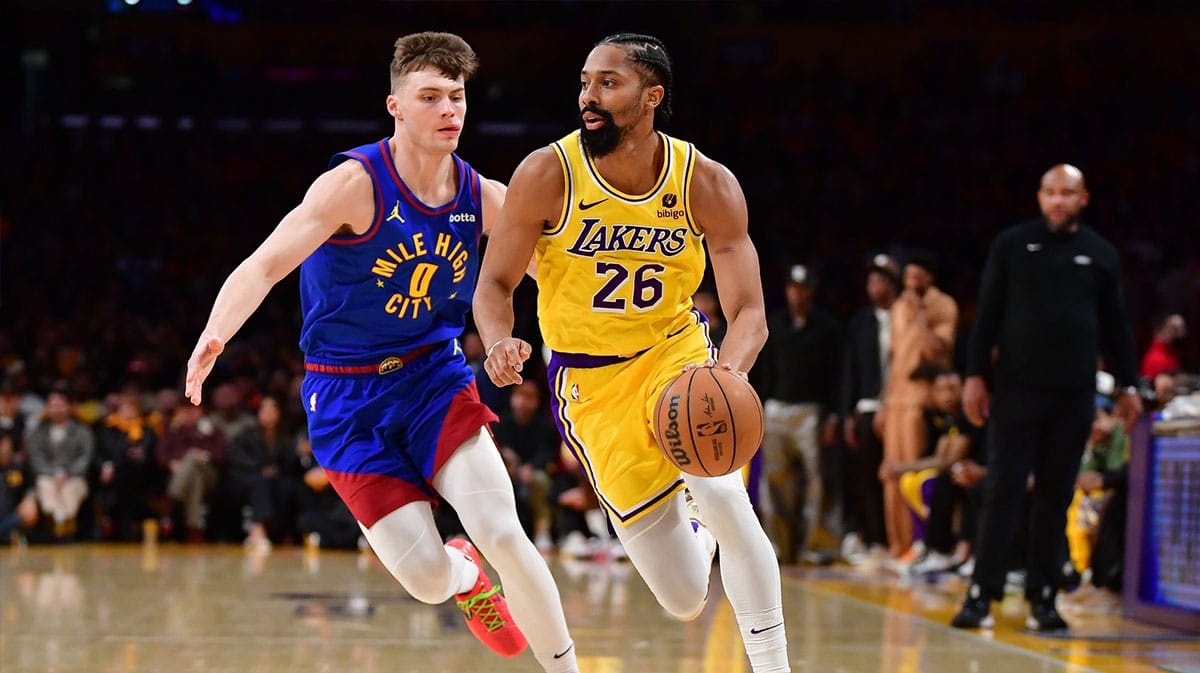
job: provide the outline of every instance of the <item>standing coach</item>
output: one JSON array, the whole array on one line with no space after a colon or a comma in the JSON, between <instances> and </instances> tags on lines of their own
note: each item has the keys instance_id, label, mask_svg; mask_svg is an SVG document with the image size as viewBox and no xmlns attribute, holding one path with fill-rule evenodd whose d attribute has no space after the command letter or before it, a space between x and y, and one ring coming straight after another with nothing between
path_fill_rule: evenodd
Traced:
<instances>
[{"instance_id":1,"label":"standing coach","mask_svg":"<svg viewBox=\"0 0 1200 673\"><path fill-rule=\"evenodd\" d=\"M1109 366L1123 390L1119 408L1130 417L1142 412L1136 389L1136 353L1122 294L1118 253L1113 245L1079 220L1089 198L1081 170L1062 163L1043 174L1037 198L1043 217L1005 229L993 242L983 271L976 322L969 341L964 406L969 421L980 426L990 416L989 458L986 505L980 522L973 579L965 601L951 625L961 628L991 627L990 602L1003 597L1008 551L1021 518L1028 474L1034 475L1025 592L1031 607L1026 626L1043 632L1068 628L1054 606L1059 585L1066 512L1093 417L1097 355L1103 345Z\"/></svg>"}]
</instances>

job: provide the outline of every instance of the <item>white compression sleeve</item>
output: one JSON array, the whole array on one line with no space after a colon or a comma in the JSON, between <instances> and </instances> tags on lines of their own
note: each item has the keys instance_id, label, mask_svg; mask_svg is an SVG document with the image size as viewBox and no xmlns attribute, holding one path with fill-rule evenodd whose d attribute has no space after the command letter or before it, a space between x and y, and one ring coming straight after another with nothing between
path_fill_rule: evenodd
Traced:
<instances>
[{"instance_id":1,"label":"white compression sleeve","mask_svg":"<svg viewBox=\"0 0 1200 673\"><path fill-rule=\"evenodd\" d=\"M434 478L433 485L456 510L465 529L480 552L496 570L514 618L529 642L532 653L548 673L569 673L576 670L575 652L564 618L560 596L546 562L521 528L517 515L513 487L498 450L488 432L481 428L480 432L458 448Z\"/></svg>"},{"instance_id":2,"label":"white compression sleeve","mask_svg":"<svg viewBox=\"0 0 1200 673\"><path fill-rule=\"evenodd\" d=\"M786 635L783 619L780 570L772 546L754 512L740 474L734 473L722 477L704 478L685 475L685 479L706 525L718 542L722 580L737 619L754 673L789 672Z\"/></svg>"}]
</instances>

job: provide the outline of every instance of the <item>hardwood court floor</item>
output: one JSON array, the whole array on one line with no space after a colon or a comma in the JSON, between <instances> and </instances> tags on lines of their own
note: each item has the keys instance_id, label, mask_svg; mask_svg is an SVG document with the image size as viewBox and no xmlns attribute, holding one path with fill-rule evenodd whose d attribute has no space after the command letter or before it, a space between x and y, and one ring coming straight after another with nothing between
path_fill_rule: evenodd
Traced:
<instances>
[{"instance_id":1,"label":"hardwood court floor","mask_svg":"<svg viewBox=\"0 0 1200 673\"><path fill-rule=\"evenodd\" d=\"M280 672L442 673L539 671L529 653L508 661L490 654L470 636L452 603L430 608L409 598L369 554L279 549L267 556L248 556L239 548L211 546L90 546L0 548L0 669L3 673ZM910 587L880 572L827 569L803 573L792 570L783 582L792 671L831 673L1152 672L1163 666L1186 672L1200 664L1200 644L1156 642L1127 644L1045 639L1019 633L1021 614L1001 614L996 632L982 635L946 628L962 586L918 584ZM698 620L683 625L667 617L628 564L553 561L576 644L582 673L745 673L748 669L733 616L716 580L710 605ZM1153 633L1110 616L1078 621L1080 632Z\"/></svg>"}]
</instances>

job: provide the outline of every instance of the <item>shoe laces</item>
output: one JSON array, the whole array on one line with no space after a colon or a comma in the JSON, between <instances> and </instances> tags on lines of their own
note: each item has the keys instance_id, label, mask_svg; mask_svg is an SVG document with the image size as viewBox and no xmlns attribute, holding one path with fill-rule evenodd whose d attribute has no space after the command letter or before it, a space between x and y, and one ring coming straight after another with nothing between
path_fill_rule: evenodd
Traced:
<instances>
[{"instance_id":1,"label":"shoe laces","mask_svg":"<svg viewBox=\"0 0 1200 673\"><path fill-rule=\"evenodd\" d=\"M465 599L456 601L457 605L465 614L468 620L477 620L486 627L488 632L492 632L505 626L505 620L497 608L495 602L492 598L499 593L501 587L497 585L490 589Z\"/></svg>"}]
</instances>

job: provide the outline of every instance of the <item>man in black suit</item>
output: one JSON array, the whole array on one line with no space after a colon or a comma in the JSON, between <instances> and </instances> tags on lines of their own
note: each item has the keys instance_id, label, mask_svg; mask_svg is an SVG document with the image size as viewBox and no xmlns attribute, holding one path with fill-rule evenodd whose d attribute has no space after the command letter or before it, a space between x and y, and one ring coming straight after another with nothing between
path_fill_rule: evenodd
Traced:
<instances>
[{"instance_id":1,"label":"man in black suit","mask_svg":"<svg viewBox=\"0 0 1200 673\"><path fill-rule=\"evenodd\" d=\"M883 457L883 447L878 430L874 427L876 414L880 407L880 396L890 361L890 309L901 287L898 263L889 255L877 254L867 264L866 292L870 302L853 315L847 327L841 389L841 406L845 444L849 450L845 453L844 487L847 528L850 532L843 546L843 554L851 563L861 559L863 550L873 547L887 549L882 488L876 474Z\"/></svg>"}]
</instances>

